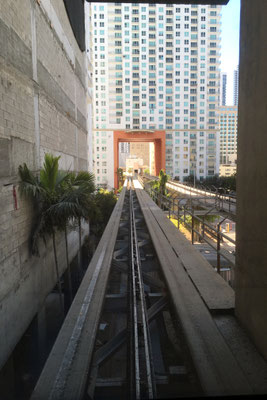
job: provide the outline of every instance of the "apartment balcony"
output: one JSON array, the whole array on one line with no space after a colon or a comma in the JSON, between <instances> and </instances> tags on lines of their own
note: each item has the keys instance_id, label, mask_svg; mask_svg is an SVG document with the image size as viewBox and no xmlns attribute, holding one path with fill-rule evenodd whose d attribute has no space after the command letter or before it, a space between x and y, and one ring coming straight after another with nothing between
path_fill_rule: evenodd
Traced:
<instances>
[{"instance_id":1,"label":"apartment balcony","mask_svg":"<svg viewBox=\"0 0 267 400\"><path fill-rule=\"evenodd\" d=\"M216 47L208 45L208 47L207 45L208 49L213 49L214 50L221 49L221 45L216 45Z\"/></svg>"},{"instance_id":2,"label":"apartment balcony","mask_svg":"<svg viewBox=\"0 0 267 400\"><path fill-rule=\"evenodd\" d=\"M221 40L221 39L220 35L217 35L218 32L214 32L213 34L216 35L216 39L214 39L210 36L209 35L208 40L209 40L213 42L220 42Z\"/></svg>"},{"instance_id":3,"label":"apartment balcony","mask_svg":"<svg viewBox=\"0 0 267 400\"><path fill-rule=\"evenodd\" d=\"M118 110L115 105L111 105L110 104L109 109L110 111L114 111ZM111 101L115 101L115 99L110 99L110 103L112 104Z\"/></svg>"}]
</instances>

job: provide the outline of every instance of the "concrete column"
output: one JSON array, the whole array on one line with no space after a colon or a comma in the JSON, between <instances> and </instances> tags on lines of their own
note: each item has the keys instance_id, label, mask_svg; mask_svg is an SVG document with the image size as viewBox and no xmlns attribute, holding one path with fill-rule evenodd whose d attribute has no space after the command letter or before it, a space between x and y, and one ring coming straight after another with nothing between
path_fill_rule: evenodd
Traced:
<instances>
[{"instance_id":1,"label":"concrete column","mask_svg":"<svg viewBox=\"0 0 267 400\"><path fill-rule=\"evenodd\" d=\"M159 140L154 140L154 147L155 151L154 155L155 165L155 175L158 176L161 168L161 161L160 156L161 146L160 146L161 144Z\"/></svg>"},{"instance_id":2,"label":"concrete column","mask_svg":"<svg viewBox=\"0 0 267 400\"><path fill-rule=\"evenodd\" d=\"M236 292L236 314L243 325L262 354L267 360L267 231L267 25L266 21L267 11L267 0L252 1L248 0L242 0L241 11L239 91L238 132L237 202L237 239L236 278L235 282Z\"/></svg>"},{"instance_id":3,"label":"concrete column","mask_svg":"<svg viewBox=\"0 0 267 400\"><path fill-rule=\"evenodd\" d=\"M154 142L154 147L155 151L154 155L155 161L155 170L156 176L158 176L160 172L161 169L166 170L165 155L165 146L162 139L155 139Z\"/></svg>"},{"instance_id":4,"label":"concrete column","mask_svg":"<svg viewBox=\"0 0 267 400\"><path fill-rule=\"evenodd\" d=\"M45 361L46 357L46 342L47 332L46 315L46 311L45 302L44 304L37 314L36 318L37 326L37 337L39 362L42 364Z\"/></svg>"},{"instance_id":5,"label":"concrete column","mask_svg":"<svg viewBox=\"0 0 267 400\"><path fill-rule=\"evenodd\" d=\"M32 67L33 75L32 77L35 82L38 83L37 64L37 46L36 23L36 2L33 0L30 1L31 11L31 25L32 47ZM39 111L39 96L38 91L36 87L34 87L34 112L35 134L35 153L36 159L35 164L35 168L38 169L40 168L40 134Z\"/></svg>"},{"instance_id":6,"label":"concrete column","mask_svg":"<svg viewBox=\"0 0 267 400\"><path fill-rule=\"evenodd\" d=\"M13 356L11 355L3 368L1 369L0 374L0 389L1 399L3 395L3 399L7 400L11 400L15 398L15 378L14 363Z\"/></svg>"},{"instance_id":7,"label":"concrete column","mask_svg":"<svg viewBox=\"0 0 267 400\"><path fill-rule=\"evenodd\" d=\"M65 314L67 314L72 302L72 288L71 275L69 278L69 273L67 269L63 275L64 283L64 304Z\"/></svg>"}]
</instances>

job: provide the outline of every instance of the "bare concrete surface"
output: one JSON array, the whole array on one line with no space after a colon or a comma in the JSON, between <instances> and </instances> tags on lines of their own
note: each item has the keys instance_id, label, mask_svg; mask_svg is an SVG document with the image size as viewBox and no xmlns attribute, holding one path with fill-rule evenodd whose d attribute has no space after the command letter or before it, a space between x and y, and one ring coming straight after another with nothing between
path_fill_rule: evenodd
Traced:
<instances>
[{"instance_id":1,"label":"bare concrete surface","mask_svg":"<svg viewBox=\"0 0 267 400\"><path fill-rule=\"evenodd\" d=\"M85 53L79 49L70 24L63 1L8 0L0 2L0 277L0 368L4 365L33 318L56 283L52 247L49 239L46 247L40 242L40 258L31 256L29 249L29 241L33 212L28 202L20 197L18 191L18 166L26 162L29 169L36 171L40 168L45 152L60 156L60 168L76 170L80 168L87 169L88 155L86 121L87 114L85 81L87 72L85 66ZM64 245L64 235L58 234L57 239L60 274L66 269L66 259ZM72 231L69 236L70 260L76 254L78 246L78 233ZM88 225L83 231L83 240L88 231Z\"/></svg>"},{"instance_id":2,"label":"bare concrete surface","mask_svg":"<svg viewBox=\"0 0 267 400\"><path fill-rule=\"evenodd\" d=\"M213 318L225 340L246 376L255 393L260 394L267 394L267 364L245 332L243 328L240 325L235 317L231 315L215 315Z\"/></svg>"},{"instance_id":3,"label":"bare concrete surface","mask_svg":"<svg viewBox=\"0 0 267 400\"><path fill-rule=\"evenodd\" d=\"M224 350L220 349L226 355L229 350L236 363L236 368L241 370L251 390L251 394L267 394L267 363L249 337L246 331L241 325L236 317L232 312L234 308L234 304L232 302L232 310L226 307L224 311L218 307L217 308L208 307L212 313L212 318L223 340L225 346ZM209 306L203 294L203 288L209 286L214 287L215 282L210 275L208 280L206 276L205 263L199 261L194 270L197 271L197 275L190 275L190 267L194 265L194 259L200 261L201 255L196 256L197 250L176 230L168 219L160 209L153 202L144 192L142 198L145 199L144 213L147 213L146 209L150 209L162 230L165 231L166 239L168 236L171 245L177 248L177 254L182 262L184 267L188 272L196 288L202 296L207 306ZM222 291L221 296L225 296L225 304L233 298L234 292L230 287L228 291ZM214 368L219 367L218 362L227 369L226 360L218 359L214 362ZM200 323L206 324L205 329L207 329L206 338L208 338L210 326L204 317ZM190 296L191 292L188 287L185 296ZM200 325L196 324L198 332L199 336L201 330ZM179 280L181 275L177 275L177 280ZM216 294L213 294L214 298L216 302ZM231 373L235 374L234 368ZM204 280L202 283L201 275ZM187 263L189 257L190 263ZM226 391L222 394L228 394ZM242 390L239 394L243 394ZM224 282L223 288L226 283Z\"/></svg>"},{"instance_id":4,"label":"bare concrete surface","mask_svg":"<svg viewBox=\"0 0 267 400\"><path fill-rule=\"evenodd\" d=\"M261 353L267 361L267 311L267 222L266 203L267 195L267 164L266 160L267 138L266 132L267 120L267 102L266 98L267 88L267 53L266 49L267 37L267 26L266 22L267 8L266 0L249 1L243 0L241 6L240 55L239 82L238 136L237 179L237 232L236 255L236 314L240 321L247 331Z\"/></svg>"}]
</instances>

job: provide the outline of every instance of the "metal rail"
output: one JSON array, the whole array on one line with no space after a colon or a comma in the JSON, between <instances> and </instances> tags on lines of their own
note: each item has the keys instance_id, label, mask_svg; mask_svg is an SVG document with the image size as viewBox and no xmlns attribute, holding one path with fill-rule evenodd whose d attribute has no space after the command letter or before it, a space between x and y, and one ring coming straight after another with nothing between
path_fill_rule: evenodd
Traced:
<instances>
[{"instance_id":1,"label":"metal rail","mask_svg":"<svg viewBox=\"0 0 267 400\"><path fill-rule=\"evenodd\" d=\"M213 285L217 281L218 294L220 291L223 299L225 292L229 293L233 290L220 280L216 279L217 274L211 273L214 277L206 282L202 281L201 260L199 264L199 270L194 260L198 253L194 247L181 244L175 237L175 231L174 227L143 190L139 190L137 193L152 240L160 262L163 267L163 273L176 311L186 338L202 386L206 395L211 395L232 393L242 393L251 391L244 373L235 359L226 342L220 333L204 303L200 302L199 290L206 299L210 296L204 293L202 284ZM212 299L215 295L210 292ZM193 267L195 271L191 274Z\"/></svg>"},{"instance_id":2,"label":"metal rail","mask_svg":"<svg viewBox=\"0 0 267 400\"><path fill-rule=\"evenodd\" d=\"M211 311L233 309L229 297L233 291L213 270L201 267L204 262L194 247L187 248L177 237L181 236L143 189L131 190L129 185L129 190L123 188L119 200L59 335L31 399L76 400L112 398L120 399L129 398L133 399L179 397L203 394L211 395L252 393L243 371L218 328L212 317ZM93 284L94 288L88 301L88 291ZM76 349L70 354L68 348L74 345ZM61 374L64 379L58 380Z\"/></svg>"},{"instance_id":3,"label":"metal rail","mask_svg":"<svg viewBox=\"0 0 267 400\"><path fill-rule=\"evenodd\" d=\"M235 240L234 240L225 234L221 232L220 227L221 222L215 227L204 220L205 215L201 218L197 216L191 200L191 211L185 206L180 205L181 198L170 198L160 194L155 190L151 188L147 189L144 185L145 189L152 198L160 207L168 212L169 218L173 217L178 221L177 226L179 230L182 223L191 233L191 241L194 245L194 234L210 246L217 254L217 272L225 278L232 287L234 286L234 278L235 256L227 250L221 248L221 244L224 239L235 245ZM230 274L222 274L221 267L221 257L222 257L229 262L230 270ZM195 221L199 221L202 226L201 231L197 230L195 227ZM186 220L187 214L191 217L191 225ZM212 239L216 241L213 244ZM210 239L208 235L212 237Z\"/></svg>"},{"instance_id":4,"label":"metal rail","mask_svg":"<svg viewBox=\"0 0 267 400\"><path fill-rule=\"evenodd\" d=\"M183 191L189 192L188 195L192 198L197 199L196 195L197 196L205 196L198 199L200 203L201 202L206 205L210 202L213 202L215 207L218 211L230 214L232 218L235 218L236 210L236 196L229 194L224 193L224 194L220 193L216 187L214 187L215 191L213 191L209 188L203 186L204 190L193 187L170 180L169 179L166 185L173 189L179 191L179 189ZM157 180L160 178L153 176L145 174L145 178L152 180Z\"/></svg>"},{"instance_id":5,"label":"metal rail","mask_svg":"<svg viewBox=\"0 0 267 400\"><path fill-rule=\"evenodd\" d=\"M71 400L75 399L79 400L83 398L87 383L87 372L90 364L102 306L104 300L113 253L121 216L123 208L126 189L124 188L121 193L107 226L92 259L66 318L62 326L55 343L34 390L31 397L32 400L60 400L58 399Z\"/></svg>"},{"instance_id":6,"label":"metal rail","mask_svg":"<svg viewBox=\"0 0 267 400\"><path fill-rule=\"evenodd\" d=\"M138 242L135 219L135 214L132 188L130 188L130 226L131 248L130 285L130 300L131 310L129 314L130 316L130 323L132 327L131 347L133 347L131 353L133 359L131 363L131 369L134 369L134 374L131 370L131 392L132 398L137 399L146 398L150 399L155 398L156 388L151 353L151 347L146 308L144 289L141 270L141 266Z\"/></svg>"}]
</instances>

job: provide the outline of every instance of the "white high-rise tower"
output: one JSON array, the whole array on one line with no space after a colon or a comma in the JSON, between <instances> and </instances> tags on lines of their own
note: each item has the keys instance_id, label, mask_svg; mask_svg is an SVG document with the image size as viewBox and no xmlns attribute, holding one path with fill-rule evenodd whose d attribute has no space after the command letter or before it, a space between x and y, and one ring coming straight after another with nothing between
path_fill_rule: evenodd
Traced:
<instances>
[{"instance_id":1,"label":"white high-rise tower","mask_svg":"<svg viewBox=\"0 0 267 400\"><path fill-rule=\"evenodd\" d=\"M94 63L94 141L95 171L97 182L114 187L113 131L121 129L166 130L166 173L181 180L191 174L199 179L219 173L219 132L217 111L220 99L220 74L221 6L211 5L190 5L127 3L91 3L92 11Z\"/></svg>"}]
</instances>

